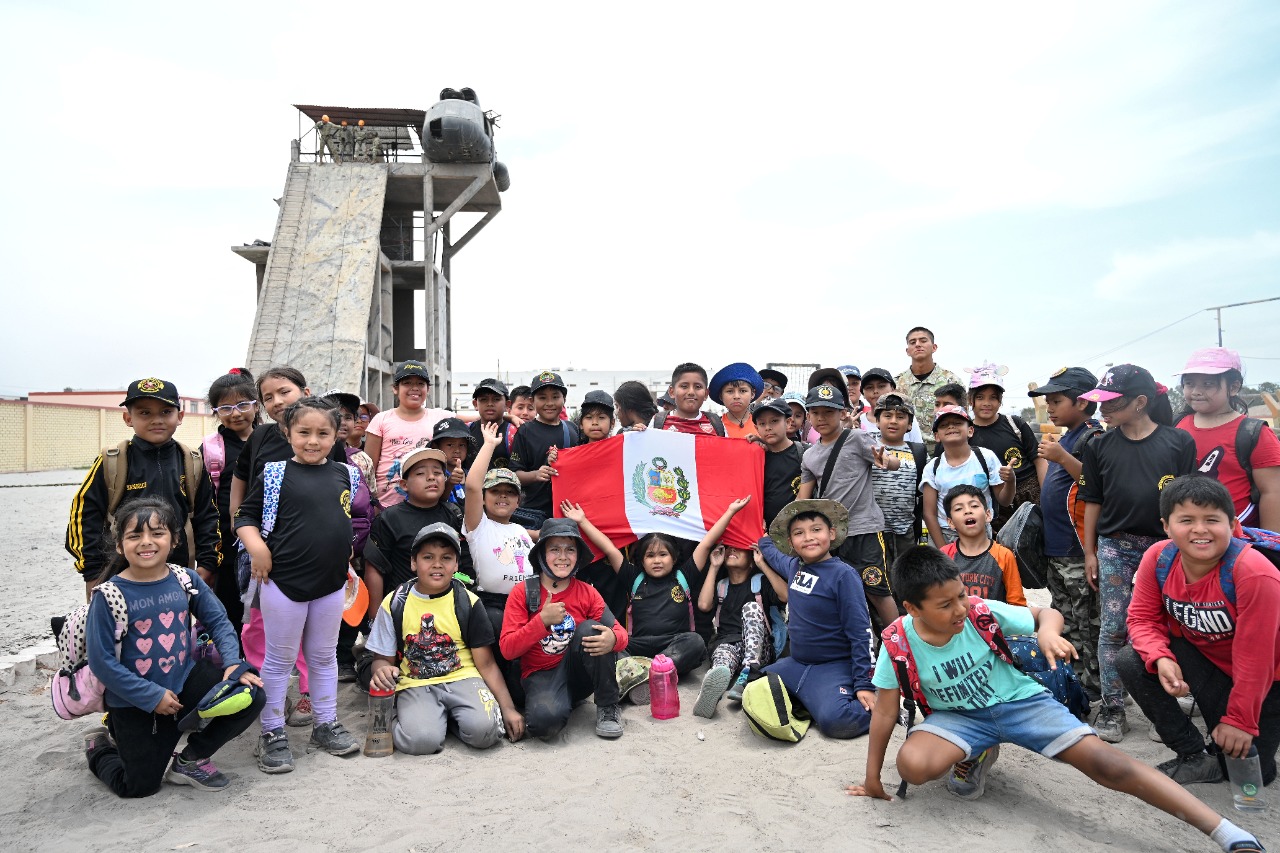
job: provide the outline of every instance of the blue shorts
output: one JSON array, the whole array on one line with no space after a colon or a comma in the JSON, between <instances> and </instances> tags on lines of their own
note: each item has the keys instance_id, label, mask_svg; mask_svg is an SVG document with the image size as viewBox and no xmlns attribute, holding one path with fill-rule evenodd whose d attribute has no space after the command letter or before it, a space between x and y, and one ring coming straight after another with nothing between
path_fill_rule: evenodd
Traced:
<instances>
[{"instance_id":1,"label":"blue shorts","mask_svg":"<svg viewBox=\"0 0 1280 853\"><path fill-rule=\"evenodd\" d=\"M997 704L983 709L945 710L935 711L910 730L909 735L917 731L929 732L953 744L965 752L965 759L971 759L989 748L1002 743L1011 743L1052 758L1080 741L1084 737L1095 734L1093 729L1079 720L1046 691L1028 699Z\"/></svg>"}]
</instances>

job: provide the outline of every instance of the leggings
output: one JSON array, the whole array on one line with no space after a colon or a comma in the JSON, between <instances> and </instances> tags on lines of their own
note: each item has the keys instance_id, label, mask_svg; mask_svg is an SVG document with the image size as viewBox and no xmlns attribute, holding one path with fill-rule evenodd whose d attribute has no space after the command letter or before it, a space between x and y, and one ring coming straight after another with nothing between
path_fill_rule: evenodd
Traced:
<instances>
[{"instance_id":1,"label":"leggings","mask_svg":"<svg viewBox=\"0 0 1280 853\"><path fill-rule=\"evenodd\" d=\"M286 694L290 675L300 647L308 667L315 725L333 723L337 717L337 672L336 647L345 597L344 588L312 601L296 602L288 598L274 582L261 585L259 594L266 639L266 653L261 673L266 695L266 705L261 718L263 733L283 727Z\"/></svg>"},{"instance_id":2,"label":"leggings","mask_svg":"<svg viewBox=\"0 0 1280 853\"><path fill-rule=\"evenodd\" d=\"M246 661L261 671L264 663L266 650L266 640L263 622L262 611L256 607L247 608L250 617L242 628L241 643ZM304 657L300 650L294 663L299 673L299 691L304 694L309 693L308 671Z\"/></svg>"},{"instance_id":3,"label":"leggings","mask_svg":"<svg viewBox=\"0 0 1280 853\"><path fill-rule=\"evenodd\" d=\"M711 656L711 667L723 666L728 668L733 676L738 675L740 669L753 670L773 661L773 647L770 634L766 629L766 622L763 609L758 602L750 601L743 605L741 616L742 620L742 635L740 640L720 643L714 646Z\"/></svg>"},{"instance_id":4,"label":"leggings","mask_svg":"<svg viewBox=\"0 0 1280 853\"><path fill-rule=\"evenodd\" d=\"M1145 551L1158 540L1153 537L1119 533L1112 536L1099 536L1097 546L1100 619L1100 634L1098 650L1099 673L1104 707L1122 711L1125 691L1117 666L1117 658L1128 641L1127 624L1127 612L1132 594L1134 575Z\"/></svg>"}]
</instances>

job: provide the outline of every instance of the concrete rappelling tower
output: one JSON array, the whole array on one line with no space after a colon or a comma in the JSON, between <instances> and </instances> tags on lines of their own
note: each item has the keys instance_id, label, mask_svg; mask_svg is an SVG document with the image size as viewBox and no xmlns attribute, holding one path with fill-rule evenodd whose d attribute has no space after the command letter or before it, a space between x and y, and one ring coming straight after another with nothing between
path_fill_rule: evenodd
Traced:
<instances>
[{"instance_id":1,"label":"concrete rappelling tower","mask_svg":"<svg viewBox=\"0 0 1280 853\"><path fill-rule=\"evenodd\" d=\"M428 110L299 105L299 132L291 147L291 159L271 244L232 246L232 251L256 265L257 308L245 364L256 375L271 365L290 364L303 372L314 392L339 387L383 408L393 405L390 384L395 362L410 358L423 360L432 372L431 405L445 406L451 399L451 260L501 209L500 191L508 187L506 168L493 157L493 114L482 112L473 91L445 89L439 102ZM415 348L415 291L424 291L425 348ZM483 216L454 241L450 221L460 211Z\"/></svg>"}]
</instances>

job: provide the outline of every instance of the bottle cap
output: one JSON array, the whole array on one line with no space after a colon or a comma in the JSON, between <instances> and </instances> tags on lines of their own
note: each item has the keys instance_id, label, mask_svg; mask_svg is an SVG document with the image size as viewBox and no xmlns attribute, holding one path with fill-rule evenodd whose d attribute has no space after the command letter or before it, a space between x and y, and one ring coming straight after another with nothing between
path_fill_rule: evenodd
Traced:
<instances>
[{"instance_id":1,"label":"bottle cap","mask_svg":"<svg viewBox=\"0 0 1280 853\"><path fill-rule=\"evenodd\" d=\"M369 696L376 698L384 698L393 696L395 692L394 688L384 690L370 686L369 691Z\"/></svg>"}]
</instances>

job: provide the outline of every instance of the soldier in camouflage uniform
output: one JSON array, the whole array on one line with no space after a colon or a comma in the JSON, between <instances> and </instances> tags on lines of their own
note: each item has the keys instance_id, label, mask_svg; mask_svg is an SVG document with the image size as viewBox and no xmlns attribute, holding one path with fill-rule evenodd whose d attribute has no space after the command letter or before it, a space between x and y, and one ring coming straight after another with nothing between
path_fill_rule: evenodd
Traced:
<instances>
[{"instance_id":1,"label":"soldier in camouflage uniform","mask_svg":"<svg viewBox=\"0 0 1280 853\"><path fill-rule=\"evenodd\" d=\"M319 153L323 158L323 154L326 149L335 163L342 163L340 142L337 136L339 129L331 123L327 115L323 115L320 121L314 125L319 138Z\"/></svg>"},{"instance_id":2,"label":"soldier in camouflage uniform","mask_svg":"<svg viewBox=\"0 0 1280 853\"><path fill-rule=\"evenodd\" d=\"M350 127L344 119L338 131L338 138L343 157L350 159L354 159L354 128Z\"/></svg>"},{"instance_id":3,"label":"soldier in camouflage uniform","mask_svg":"<svg viewBox=\"0 0 1280 853\"><path fill-rule=\"evenodd\" d=\"M945 385L954 383L964 385L955 374L934 363L933 356L937 348L933 333L924 327L915 327L908 334L906 352L912 359L911 367L896 377L896 393L905 396L918 414L916 420L930 455L935 447L932 425L933 419L931 413L935 408L935 391Z\"/></svg>"}]
</instances>

